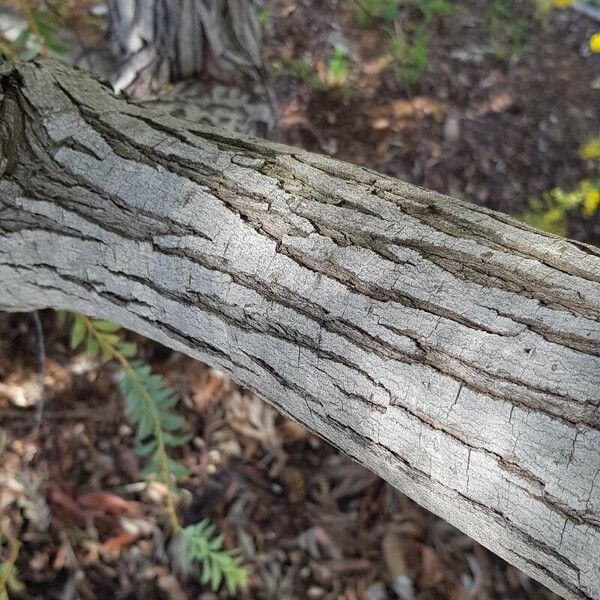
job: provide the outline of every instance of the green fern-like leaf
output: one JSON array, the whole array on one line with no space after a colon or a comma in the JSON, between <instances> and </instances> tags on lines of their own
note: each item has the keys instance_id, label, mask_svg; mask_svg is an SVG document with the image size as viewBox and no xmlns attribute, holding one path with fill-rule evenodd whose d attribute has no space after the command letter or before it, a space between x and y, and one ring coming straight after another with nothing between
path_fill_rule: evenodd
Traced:
<instances>
[{"instance_id":1,"label":"green fern-like leaf","mask_svg":"<svg viewBox=\"0 0 600 600\"><path fill-rule=\"evenodd\" d=\"M71 330L70 341L70 346L71 350L77 349L83 341L87 334L87 330L84 318L82 315L76 314L74 317L73 325Z\"/></svg>"},{"instance_id":2,"label":"green fern-like leaf","mask_svg":"<svg viewBox=\"0 0 600 600\"><path fill-rule=\"evenodd\" d=\"M91 360L96 358L101 354L104 359L113 358L116 351L126 358L132 358L137 352L137 347L135 343L122 340L120 334L121 330L120 326L105 320L99 319L92 319L80 314L75 314L70 336L70 346L71 350L75 350L80 347L85 339L85 350L87 357Z\"/></svg>"},{"instance_id":3,"label":"green fern-like leaf","mask_svg":"<svg viewBox=\"0 0 600 600\"><path fill-rule=\"evenodd\" d=\"M147 457L147 462L142 472L144 476L154 476L165 484L171 487L173 481L188 476L188 469L182 464L166 456L166 447L178 447L189 441L190 435L180 433L184 425L184 419L172 410L179 401L179 396L167 386L162 376L152 373L148 365L140 361L132 361L124 372L119 385L121 391L125 399L127 413L136 427L136 439L140 442L135 452L142 457Z\"/></svg>"},{"instance_id":4,"label":"green fern-like leaf","mask_svg":"<svg viewBox=\"0 0 600 600\"><path fill-rule=\"evenodd\" d=\"M176 393L167 387L162 377L153 373L148 365L140 361L129 361L137 352L136 344L122 340L120 327L111 322L99 319L91 319L83 315L76 315L71 336L71 347L76 348L85 340L87 357L94 358L100 353L104 359L113 359L121 365L123 374L119 386L125 399L126 410L136 427L137 454L146 459L146 464L141 473L145 476L151 476L162 482L169 490L164 499L172 529L176 534L181 528L174 501L174 496L177 491L176 481L188 475L188 470L184 465L170 458L168 454L168 448L180 446L190 439L179 431L184 425L183 419L171 410L177 404L179 399Z\"/></svg>"},{"instance_id":5,"label":"green fern-like leaf","mask_svg":"<svg viewBox=\"0 0 600 600\"><path fill-rule=\"evenodd\" d=\"M243 564L238 550L224 550L223 545L223 535L216 535L216 527L208 520L204 520L198 523L185 527L182 531L182 539L186 556L190 562L199 564L201 568L200 580L204 585L209 585L213 592L217 591L223 582L231 595L247 585L248 575L248 570Z\"/></svg>"},{"instance_id":6,"label":"green fern-like leaf","mask_svg":"<svg viewBox=\"0 0 600 600\"><path fill-rule=\"evenodd\" d=\"M25 62L33 59L44 49L56 54L63 54L69 51L69 47L56 39L56 32L58 23L53 12L42 10L34 10L27 2L21 4L25 9L26 16L28 20L28 24L19 34L11 44L12 49L17 53L20 59Z\"/></svg>"}]
</instances>

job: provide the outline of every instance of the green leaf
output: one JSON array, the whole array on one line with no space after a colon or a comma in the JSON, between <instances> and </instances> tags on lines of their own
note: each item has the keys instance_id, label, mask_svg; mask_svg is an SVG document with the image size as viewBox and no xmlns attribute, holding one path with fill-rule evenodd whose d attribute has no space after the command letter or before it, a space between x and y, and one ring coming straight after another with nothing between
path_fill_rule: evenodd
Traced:
<instances>
[{"instance_id":1,"label":"green leaf","mask_svg":"<svg viewBox=\"0 0 600 600\"><path fill-rule=\"evenodd\" d=\"M130 393L125 396L126 409L131 419L136 423L136 416L140 409L141 405L143 402L143 398L136 390L132 390Z\"/></svg>"},{"instance_id":2,"label":"green leaf","mask_svg":"<svg viewBox=\"0 0 600 600\"><path fill-rule=\"evenodd\" d=\"M95 329L100 332L107 333L116 333L121 329L120 326L108 321L104 320L93 320L92 322Z\"/></svg>"},{"instance_id":3,"label":"green leaf","mask_svg":"<svg viewBox=\"0 0 600 600\"><path fill-rule=\"evenodd\" d=\"M139 379L143 380L147 379L150 375L151 369L149 365L139 360L131 362L131 366L134 371Z\"/></svg>"},{"instance_id":4,"label":"green leaf","mask_svg":"<svg viewBox=\"0 0 600 600\"><path fill-rule=\"evenodd\" d=\"M211 577L211 588L213 592L216 592L219 588L223 577L223 573L220 569L216 568L213 568L213 571Z\"/></svg>"},{"instance_id":5,"label":"green leaf","mask_svg":"<svg viewBox=\"0 0 600 600\"><path fill-rule=\"evenodd\" d=\"M38 42L33 42L30 47L26 49L20 54L20 58L23 62L27 62L35 58L39 54L41 47Z\"/></svg>"},{"instance_id":6,"label":"green leaf","mask_svg":"<svg viewBox=\"0 0 600 600\"><path fill-rule=\"evenodd\" d=\"M7 579L7 586L11 591L16 592L22 592L25 586L18 578L16 568L13 567L10 572Z\"/></svg>"},{"instance_id":7,"label":"green leaf","mask_svg":"<svg viewBox=\"0 0 600 600\"><path fill-rule=\"evenodd\" d=\"M34 18L40 30L53 30L56 24L55 20L52 14L48 11L34 10Z\"/></svg>"},{"instance_id":8,"label":"green leaf","mask_svg":"<svg viewBox=\"0 0 600 600\"><path fill-rule=\"evenodd\" d=\"M136 389L134 383L128 373L128 371L124 370L118 383L121 392L126 399L132 392Z\"/></svg>"},{"instance_id":9,"label":"green leaf","mask_svg":"<svg viewBox=\"0 0 600 600\"><path fill-rule=\"evenodd\" d=\"M140 416L138 423L138 427L136 436L138 440L143 440L147 437L154 432L155 423L153 415L149 412L143 412Z\"/></svg>"},{"instance_id":10,"label":"green leaf","mask_svg":"<svg viewBox=\"0 0 600 600\"><path fill-rule=\"evenodd\" d=\"M148 442L139 446L136 446L134 449L135 454L141 457L147 456L151 454L155 451L157 447L157 443L155 439L153 439Z\"/></svg>"},{"instance_id":11,"label":"green leaf","mask_svg":"<svg viewBox=\"0 0 600 600\"><path fill-rule=\"evenodd\" d=\"M211 565L209 560L205 558L203 561L202 574L201 579L201 583L206 585L210 582L211 578L211 571L212 573Z\"/></svg>"},{"instance_id":12,"label":"green leaf","mask_svg":"<svg viewBox=\"0 0 600 600\"><path fill-rule=\"evenodd\" d=\"M171 459L167 459L167 464L170 474L176 479L181 479L189 476L190 472L188 468L182 464Z\"/></svg>"},{"instance_id":13,"label":"green leaf","mask_svg":"<svg viewBox=\"0 0 600 600\"><path fill-rule=\"evenodd\" d=\"M222 535L215 536L215 526L207 520L198 523L185 527L182 532L182 540L185 554L190 563L197 563L201 566L200 581L205 585L209 585L215 593L224 582L232 596L237 590L246 586L248 577L248 569L242 565L238 550L222 550L223 539Z\"/></svg>"},{"instance_id":14,"label":"green leaf","mask_svg":"<svg viewBox=\"0 0 600 600\"><path fill-rule=\"evenodd\" d=\"M78 348L85 337L86 332L86 328L84 318L80 315L76 314L74 320L71 332L70 339L70 349L74 350Z\"/></svg>"},{"instance_id":15,"label":"green leaf","mask_svg":"<svg viewBox=\"0 0 600 600\"><path fill-rule=\"evenodd\" d=\"M163 413L161 416L160 421L163 428L168 431L173 431L179 429L183 426L185 422L181 416L176 414L170 413Z\"/></svg>"},{"instance_id":16,"label":"green leaf","mask_svg":"<svg viewBox=\"0 0 600 600\"><path fill-rule=\"evenodd\" d=\"M120 341L120 337L116 334L108 333L100 333L99 331L98 335L102 340L103 343L107 345L112 347L116 347Z\"/></svg>"},{"instance_id":17,"label":"green leaf","mask_svg":"<svg viewBox=\"0 0 600 600\"><path fill-rule=\"evenodd\" d=\"M211 540L208 544L209 549L214 550L212 551L217 551L221 549L223 545L224 538L222 534L218 534L213 540Z\"/></svg>"},{"instance_id":18,"label":"green leaf","mask_svg":"<svg viewBox=\"0 0 600 600\"><path fill-rule=\"evenodd\" d=\"M86 354L89 360L96 358L99 352L99 348L97 343L93 336L89 335L87 339L86 346Z\"/></svg>"},{"instance_id":19,"label":"green leaf","mask_svg":"<svg viewBox=\"0 0 600 600\"><path fill-rule=\"evenodd\" d=\"M133 342L127 342L121 341L117 346L117 348L122 355L127 358L133 358L137 353L137 345Z\"/></svg>"},{"instance_id":20,"label":"green leaf","mask_svg":"<svg viewBox=\"0 0 600 600\"><path fill-rule=\"evenodd\" d=\"M70 46L67 45L56 40L55 36L52 34L46 34L43 39L44 45L50 50L56 54L65 54L70 51Z\"/></svg>"},{"instance_id":21,"label":"green leaf","mask_svg":"<svg viewBox=\"0 0 600 600\"><path fill-rule=\"evenodd\" d=\"M22 30L12 43L13 48L20 49L25 46L32 32L31 28L28 26Z\"/></svg>"},{"instance_id":22,"label":"green leaf","mask_svg":"<svg viewBox=\"0 0 600 600\"><path fill-rule=\"evenodd\" d=\"M177 435L173 434L169 432L164 432L163 437L165 444L172 447L175 447L183 445L191 440L194 434L188 433Z\"/></svg>"},{"instance_id":23,"label":"green leaf","mask_svg":"<svg viewBox=\"0 0 600 600\"><path fill-rule=\"evenodd\" d=\"M136 439L141 443L135 452L140 456L152 455L149 466L141 472L154 475L175 493L176 487L173 482L189 475L189 470L182 464L168 457L166 449L180 446L190 440L190 433L180 431L186 423L181 416L171 411L171 408L177 404L179 397L175 391L167 387L163 377L153 373L148 365L140 361L132 361L119 382L119 387L124 397L128 416L136 427ZM110 333L103 333L103 337L115 335Z\"/></svg>"}]
</instances>

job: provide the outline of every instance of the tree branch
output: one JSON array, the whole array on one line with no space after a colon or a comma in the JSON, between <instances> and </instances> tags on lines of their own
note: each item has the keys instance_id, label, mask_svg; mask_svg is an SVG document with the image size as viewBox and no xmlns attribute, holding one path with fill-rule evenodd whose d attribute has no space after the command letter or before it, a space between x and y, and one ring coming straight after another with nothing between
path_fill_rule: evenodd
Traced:
<instances>
[{"instance_id":1,"label":"tree branch","mask_svg":"<svg viewBox=\"0 0 600 600\"><path fill-rule=\"evenodd\" d=\"M124 102L88 75L51 62L1 70L0 122L0 308L12 311L54 307L109 319L222 370L390 482L401 491L567 598L600 600L600 254L597 249L536 231L503 215L408 185L368 170L284 146L214 130Z\"/></svg>"}]
</instances>

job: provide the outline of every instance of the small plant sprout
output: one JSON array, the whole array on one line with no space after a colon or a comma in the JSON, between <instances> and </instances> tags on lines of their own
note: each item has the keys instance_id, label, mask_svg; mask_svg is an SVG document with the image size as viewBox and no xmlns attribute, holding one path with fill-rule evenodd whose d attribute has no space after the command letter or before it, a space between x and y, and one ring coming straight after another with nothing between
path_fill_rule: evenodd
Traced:
<instances>
[{"instance_id":1,"label":"small plant sprout","mask_svg":"<svg viewBox=\"0 0 600 600\"><path fill-rule=\"evenodd\" d=\"M329 62L325 83L331 87L341 87L347 82L350 71L350 62L345 49L336 44Z\"/></svg>"},{"instance_id":2,"label":"small plant sprout","mask_svg":"<svg viewBox=\"0 0 600 600\"><path fill-rule=\"evenodd\" d=\"M395 0L391 2L384 2L380 0L373 3L370 14L372 19L377 18L383 20L383 28L388 38L388 50L392 61L396 64L398 77L409 86L415 86L420 83L429 66L429 49L432 27L437 20L449 14L452 10L452 4L446 0ZM363 5L360 14L364 14L366 10Z\"/></svg>"},{"instance_id":3,"label":"small plant sprout","mask_svg":"<svg viewBox=\"0 0 600 600\"><path fill-rule=\"evenodd\" d=\"M185 555L188 559L201 565L201 582L216 592L223 582L232 595L239 588L243 588L247 585L248 575L248 569L242 565L238 550L224 550L223 545L223 535L217 535L215 526L206 519L193 525L188 526L183 530L181 539Z\"/></svg>"}]
</instances>

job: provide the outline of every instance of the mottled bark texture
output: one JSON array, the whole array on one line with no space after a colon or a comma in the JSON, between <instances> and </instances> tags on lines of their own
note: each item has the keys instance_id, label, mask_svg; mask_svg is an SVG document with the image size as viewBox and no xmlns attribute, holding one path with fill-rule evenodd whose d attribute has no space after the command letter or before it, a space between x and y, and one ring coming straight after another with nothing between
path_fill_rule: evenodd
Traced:
<instances>
[{"instance_id":1,"label":"mottled bark texture","mask_svg":"<svg viewBox=\"0 0 600 600\"><path fill-rule=\"evenodd\" d=\"M420 503L568 599L600 598L600 251L537 231L503 215L418 188L368 170L279 145L183 121L117 99L104 86L83 73L49 63L24 65L1 76L0 309L15 311L54 307L109 319L225 371Z\"/></svg>"},{"instance_id":2,"label":"mottled bark texture","mask_svg":"<svg viewBox=\"0 0 600 600\"><path fill-rule=\"evenodd\" d=\"M109 0L109 28L122 64L113 83L115 90L126 89L137 97L148 95L158 83L196 77L209 71L220 79L241 72L258 79L262 70L261 46L262 34L258 16L258 0Z\"/></svg>"}]
</instances>

